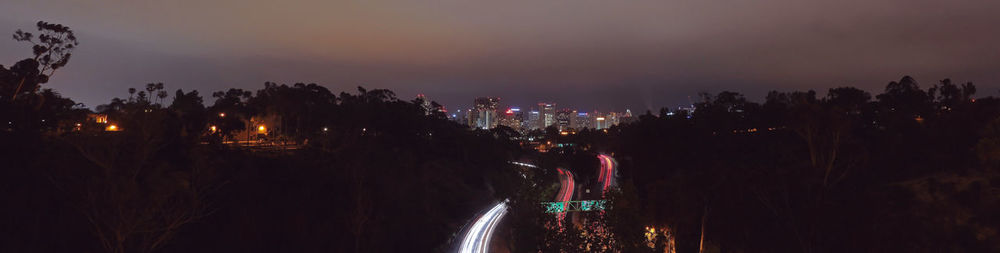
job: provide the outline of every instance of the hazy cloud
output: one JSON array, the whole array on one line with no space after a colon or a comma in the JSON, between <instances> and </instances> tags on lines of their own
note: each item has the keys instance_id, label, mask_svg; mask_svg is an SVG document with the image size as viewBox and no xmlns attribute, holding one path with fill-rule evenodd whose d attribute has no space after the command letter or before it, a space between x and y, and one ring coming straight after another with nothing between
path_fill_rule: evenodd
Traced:
<instances>
[{"instance_id":1,"label":"hazy cloud","mask_svg":"<svg viewBox=\"0 0 1000 253\"><path fill-rule=\"evenodd\" d=\"M251 0L233 1L10 0L0 3L0 32L31 28L37 19L67 24L80 34L81 47L67 68L48 85L91 106L124 94L126 87L164 81L170 88L199 89L206 93L228 87L259 88L264 81L321 83L334 90L351 90L358 85L395 89L402 98L422 93L451 107L468 105L474 96L495 95L524 106L543 100L600 109L630 107L639 110L686 103L686 97L701 91L738 90L756 99L768 90L817 89L822 95L827 88L851 84L877 93L888 81L910 74L927 86L945 77L978 83L981 93L993 95L1000 80L1000 33L995 32L1000 20L1000 1L853 0L837 1L772 0L670 1L284 1ZM29 48L10 40L0 40L0 63L7 65L27 56Z\"/></svg>"}]
</instances>

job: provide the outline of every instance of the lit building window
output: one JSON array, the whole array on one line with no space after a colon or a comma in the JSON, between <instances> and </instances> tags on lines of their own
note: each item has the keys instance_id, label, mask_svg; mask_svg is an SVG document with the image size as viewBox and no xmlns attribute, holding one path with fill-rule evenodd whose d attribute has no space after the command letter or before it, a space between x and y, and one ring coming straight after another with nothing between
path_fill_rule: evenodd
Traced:
<instances>
[{"instance_id":1,"label":"lit building window","mask_svg":"<svg viewBox=\"0 0 1000 253\"><path fill-rule=\"evenodd\" d=\"M98 123L103 124L108 123L108 119L107 115L101 114L93 114L90 117L95 121L93 122Z\"/></svg>"}]
</instances>

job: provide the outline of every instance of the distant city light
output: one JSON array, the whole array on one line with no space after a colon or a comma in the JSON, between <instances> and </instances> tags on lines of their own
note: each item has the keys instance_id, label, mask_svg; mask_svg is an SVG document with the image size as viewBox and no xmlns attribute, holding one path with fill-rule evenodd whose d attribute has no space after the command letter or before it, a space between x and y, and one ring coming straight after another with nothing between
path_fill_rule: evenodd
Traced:
<instances>
[{"instance_id":1,"label":"distant city light","mask_svg":"<svg viewBox=\"0 0 1000 253\"><path fill-rule=\"evenodd\" d=\"M224 113L219 113L219 117L224 117L227 115Z\"/></svg>"},{"instance_id":2,"label":"distant city light","mask_svg":"<svg viewBox=\"0 0 1000 253\"><path fill-rule=\"evenodd\" d=\"M112 124L106 127L106 131L118 131L118 127L116 125Z\"/></svg>"}]
</instances>

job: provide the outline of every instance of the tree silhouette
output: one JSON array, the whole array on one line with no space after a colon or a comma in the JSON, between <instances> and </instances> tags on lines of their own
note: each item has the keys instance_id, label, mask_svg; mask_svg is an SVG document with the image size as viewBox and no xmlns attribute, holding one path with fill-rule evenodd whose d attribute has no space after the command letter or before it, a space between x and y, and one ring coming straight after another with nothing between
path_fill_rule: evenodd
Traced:
<instances>
[{"instance_id":1,"label":"tree silhouette","mask_svg":"<svg viewBox=\"0 0 1000 253\"><path fill-rule=\"evenodd\" d=\"M19 29L13 35L14 40L31 43L34 57L30 59L37 63L37 71L31 75L22 76L12 96L11 100L15 100L30 79L34 79L35 83L28 84L31 92L37 91L38 87L31 87L42 83L46 83L56 70L66 65L71 57L73 51L79 44L73 32L69 27L58 24L49 23L44 21L40 21L36 23L38 33L37 37L32 33L23 31Z\"/></svg>"}]
</instances>

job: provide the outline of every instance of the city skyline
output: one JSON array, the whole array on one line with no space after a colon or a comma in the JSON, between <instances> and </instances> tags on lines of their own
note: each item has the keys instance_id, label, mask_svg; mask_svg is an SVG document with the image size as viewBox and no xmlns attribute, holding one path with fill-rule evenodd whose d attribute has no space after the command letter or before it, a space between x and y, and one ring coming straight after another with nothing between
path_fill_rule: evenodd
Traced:
<instances>
[{"instance_id":1,"label":"city skyline","mask_svg":"<svg viewBox=\"0 0 1000 253\"><path fill-rule=\"evenodd\" d=\"M573 107L561 106L557 103L547 102L539 102L534 106L522 106L503 102L499 97L478 97L474 99L473 106L463 109L455 109L449 110L445 107L445 114L451 120L465 125L471 128L482 129L492 129L502 125L523 133L533 130L544 129L554 125L559 131L591 129L605 129L623 123L633 122L637 119L629 107L621 111L611 110L580 110ZM670 108L670 111L685 110L693 113L694 107ZM431 99L421 94L416 97L419 99ZM430 104L425 100L425 108Z\"/></svg>"}]
</instances>

